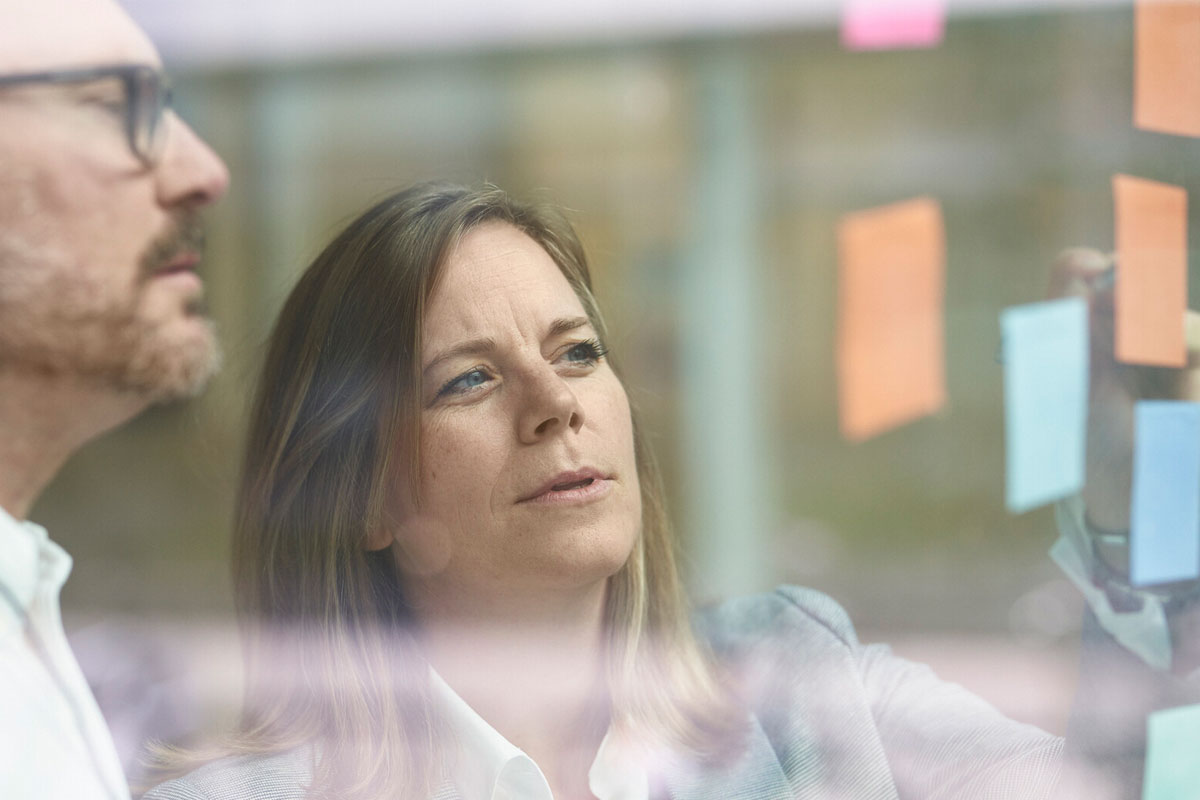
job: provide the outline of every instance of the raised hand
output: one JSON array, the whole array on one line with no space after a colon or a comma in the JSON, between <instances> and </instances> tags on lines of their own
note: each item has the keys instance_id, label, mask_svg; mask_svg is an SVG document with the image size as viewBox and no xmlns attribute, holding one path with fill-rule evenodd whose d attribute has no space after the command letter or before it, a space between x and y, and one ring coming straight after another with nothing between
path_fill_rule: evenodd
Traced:
<instances>
[{"instance_id":1,"label":"raised hand","mask_svg":"<svg viewBox=\"0 0 1200 800\"><path fill-rule=\"evenodd\" d=\"M1073 248L1063 251L1054 263L1048 293L1052 298L1078 296L1088 302L1090 334L1090 384L1087 448L1087 483L1082 493L1090 525L1103 531L1124 532L1129 530L1134 438L1134 410L1138 399L1200 400L1200 313L1189 310L1185 317L1188 365L1181 369L1123 364L1116 362L1114 351L1114 317L1115 257L1090 248ZM1099 544L1099 552L1112 567L1123 574L1127 571L1127 548Z\"/></svg>"}]
</instances>

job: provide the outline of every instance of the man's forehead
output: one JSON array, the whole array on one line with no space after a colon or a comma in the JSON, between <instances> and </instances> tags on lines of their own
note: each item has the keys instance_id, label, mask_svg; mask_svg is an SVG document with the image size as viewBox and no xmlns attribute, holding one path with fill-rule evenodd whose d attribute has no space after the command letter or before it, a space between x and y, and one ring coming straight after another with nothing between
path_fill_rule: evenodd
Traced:
<instances>
[{"instance_id":1,"label":"man's forehead","mask_svg":"<svg viewBox=\"0 0 1200 800\"><path fill-rule=\"evenodd\" d=\"M0 0L0 74L118 63L159 63L158 54L146 35L113 0Z\"/></svg>"}]
</instances>

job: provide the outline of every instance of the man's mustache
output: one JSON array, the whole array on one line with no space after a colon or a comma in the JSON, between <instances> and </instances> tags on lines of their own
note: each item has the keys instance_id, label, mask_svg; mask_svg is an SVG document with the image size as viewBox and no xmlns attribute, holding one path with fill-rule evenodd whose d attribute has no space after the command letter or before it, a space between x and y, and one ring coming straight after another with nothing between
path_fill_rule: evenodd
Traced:
<instances>
[{"instance_id":1,"label":"man's mustache","mask_svg":"<svg viewBox=\"0 0 1200 800\"><path fill-rule=\"evenodd\" d=\"M193 211L177 217L171 227L148 246L141 260L140 269L140 277L142 281L148 280L153 274L167 266L178 257L185 254L191 254L202 257L205 249L206 239L205 227L199 215Z\"/></svg>"}]
</instances>

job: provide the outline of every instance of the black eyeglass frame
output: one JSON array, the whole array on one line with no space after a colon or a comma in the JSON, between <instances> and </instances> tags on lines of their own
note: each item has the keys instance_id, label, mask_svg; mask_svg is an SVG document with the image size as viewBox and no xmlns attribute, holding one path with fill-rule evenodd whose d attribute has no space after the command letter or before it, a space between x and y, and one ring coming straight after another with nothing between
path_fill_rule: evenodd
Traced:
<instances>
[{"instance_id":1,"label":"black eyeglass frame","mask_svg":"<svg viewBox=\"0 0 1200 800\"><path fill-rule=\"evenodd\" d=\"M125 94L125 132L130 152L147 167L154 167L161 157L165 136L164 116L172 106L172 89L168 78L160 69L144 64L118 64L92 67L10 74L0 74L0 88L26 85L82 83L111 78L121 79Z\"/></svg>"}]
</instances>

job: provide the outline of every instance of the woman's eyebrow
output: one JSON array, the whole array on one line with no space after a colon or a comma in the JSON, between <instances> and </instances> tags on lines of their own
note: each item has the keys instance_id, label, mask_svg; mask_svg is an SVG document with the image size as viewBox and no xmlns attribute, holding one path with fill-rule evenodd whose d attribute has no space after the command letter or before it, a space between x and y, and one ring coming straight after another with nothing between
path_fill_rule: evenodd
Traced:
<instances>
[{"instance_id":1,"label":"woman's eyebrow","mask_svg":"<svg viewBox=\"0 0 1200 800\"><path fill-rule=\"evenodd\" d=\"M440 364L448 360L463 356L471 356L489 353L496 349L496 341L490 337L480 337L461 342L441 352L423 367L422 373L427 373ZM584 315L579 317L560 318L553 321L549 327L546 338L551 338L591 324L590 319Z\"/></svg>"},{"instance_id":2,"label":"woman's eyebrow","mask_svg":"<svg viewBox=\"0 0 1200 800\"><path fill-rule=\"evenodd\" d=\"M481 337L461 342L440 353L424 366L422 372L427 373L442 362L462 356L484 354L496 349L496 341L490 337Z\"/></svg>"},{"instance_id":3,"label":"woman's eyebrow","mask_svg":"<svg viewBox=\"0 0 1200 800\"><path fill-rule=\"evenodd\" d=\"M547 337L548 338L560 335L582 327L590 325L590 319L584 315L579 317L563 318L556 319L551 325L548 332Z\"/></svg>"}]
</instances>

